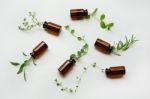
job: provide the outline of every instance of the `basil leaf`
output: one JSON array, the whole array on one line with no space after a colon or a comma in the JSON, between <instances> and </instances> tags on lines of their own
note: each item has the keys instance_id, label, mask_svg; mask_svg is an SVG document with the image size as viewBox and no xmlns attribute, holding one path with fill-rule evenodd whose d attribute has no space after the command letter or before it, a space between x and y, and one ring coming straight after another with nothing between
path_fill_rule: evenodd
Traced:
<instances>
[{"instance_id":1,"label":"basil leaf","mask_svg":"<svg viewBox=\"0 0 150 99\"><path fill-rule=\"evenodd\" d=\"M105 15L103 13L100 17L100 19L101 21L105 19Z\"/></svg>"},{"instance_id":2,"label":"basil leaf","mask_svg":"<svg viewBox=\"0 0 150 99\"><path fill-rule=\"evenodd\" d=\"M104 30L106 27L108 26L106 26L104 21L101 21L100 24L100 25Z\"/></svg>"}]
</instances>

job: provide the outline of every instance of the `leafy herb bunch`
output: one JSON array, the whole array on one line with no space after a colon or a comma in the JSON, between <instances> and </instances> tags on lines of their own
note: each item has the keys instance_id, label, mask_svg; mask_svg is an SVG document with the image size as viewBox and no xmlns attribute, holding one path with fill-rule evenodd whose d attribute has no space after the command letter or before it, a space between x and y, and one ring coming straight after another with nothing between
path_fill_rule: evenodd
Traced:
<instances>
[{"instance_id":1,"label":"leafy herb bunch","mask_svg":"<svg viewBox=\"0 0 150 99\"><path fill-rule=\"evenodd\" d=\"M26 76L26 67L31 63L29 62L33 61L33 64L36 65L34 61L34 58L31 56L24 53L23 52L23 57L24 55L26 59L25 59L23 63L17 62L13 62L11 61L10 63L15 66L20 66L18 71L17 74L21 74L23 71L24 75L24 80L27 81Z\"/></svg>"}]
</instances>

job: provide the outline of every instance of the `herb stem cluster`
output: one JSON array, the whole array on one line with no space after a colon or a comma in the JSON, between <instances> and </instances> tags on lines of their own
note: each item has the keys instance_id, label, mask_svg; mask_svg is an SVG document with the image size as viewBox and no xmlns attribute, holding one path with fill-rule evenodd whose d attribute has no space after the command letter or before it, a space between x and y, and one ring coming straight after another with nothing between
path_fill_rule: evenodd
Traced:
<instances>
[{"instance_id":1,"label":"herb stem cluster","mask_svg":"<svg viewBox=\"0 0 150 99\"><path fill-rule=\"evenodd\" d=\"M15 66L20 66L18 71L17 74L21 74L23 71L24 75L24 80L27 81L26 76L26 67L31 63L29 62L33 61L33 64L36 65L34 62L34 59L30 56L26 55L28 54L23 53L24 56L28 58L26 59L25 59L23 63L17 62L13 62L11 61L10 63Z\"/></svg>"},{"instance_id":2,"label":"herb stem cluster","mask_svg":"<svg viewBox=\"0 0 150 99\"><path fill-rule=\"evenodd\" d=\"M36 17L36 12L29 12L29 17L31 18L26 19L28 18L24 18L22 24L18 26L19 30L24 31L28 31L35 27L38 27L36 26L41 27L43 24L43 22L38 21L38 19Z\"/></svg>"},{"instance_id":3,"label":"herb stem cluster","mask_svg":"<svg viewBox=\"0 0 150 99\"><path fill-rule=\"evenodd\" d=\"M105 72L103 71L105 70L100 67L96 65L98 64L95 63L92 63L92 64L86 67L83 67L83 70L80 76L76 76L76 82L75 87L71 88L73 87L68 87L64 86L63 82L62 82L56 78L54 81L57 87L58 86L59 87L61 91L63 91L71 93L76 93L79 87L83 77L86 73L87 71L90 67L97 68L101 70L101 72Z\"/></svg>"}]
</instances>

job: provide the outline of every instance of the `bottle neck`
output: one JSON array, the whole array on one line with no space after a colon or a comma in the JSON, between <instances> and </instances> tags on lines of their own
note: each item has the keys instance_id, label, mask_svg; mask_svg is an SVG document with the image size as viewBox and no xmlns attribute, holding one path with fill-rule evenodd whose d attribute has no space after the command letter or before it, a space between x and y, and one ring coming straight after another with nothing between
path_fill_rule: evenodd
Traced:
<instances>
[{"instance_id":1,"label":"bottle neck","mask_svg":"<svg viewBox=\"0 0 150 99\"><path fill-rule=\"evenodd\" d=\"M88 9L84 10L84 15L85 17L88 16L88 10L86 10Z\"/></svg>"}]
</instances>

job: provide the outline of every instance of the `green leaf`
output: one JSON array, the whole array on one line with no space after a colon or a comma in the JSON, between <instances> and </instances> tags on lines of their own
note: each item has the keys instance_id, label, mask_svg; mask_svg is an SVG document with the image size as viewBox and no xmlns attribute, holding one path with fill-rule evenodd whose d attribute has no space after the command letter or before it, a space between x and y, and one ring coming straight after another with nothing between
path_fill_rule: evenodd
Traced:
<instances>
[{"instance_id":1,"label":"green leaf","mask_svg":"<svg viewBox=\"0 0 150 99\"><path fill-rule=\"evenodd\" d=\"M65 27L65 29L69 29L70 27L71 26L67 25L63 27Z\"/></svg>"},{"instance_id":2,"label":"green leaf","mask_svg":"<svg viewBox=\"0 0 150 99\"><path fill-rule=\"evenodd\" d=\"M71 93L74 91L70 88L69 91Z\"/></svg>"},{"instance_id":3,"label":"green leaf","mask_svg":"<svg viewBox=\"0 0 150 99\"><path fill-rule=\"evenodd\" d=\"M94 16L96 13L98 9L99 8L95 8L93 12L92 11L91 16Z\"/></svg>"},{"instance_id":4,"label":"green leaf","mask_svg":"<svg viewBox=\"0 0 150 99\"><path fill-rule=\"evenodd\" d=\"M71 54L70 57L70 59L76 59L76 55L75 54Z\"/></svg>"},{"instance_id":5,"label":"green leaf","mask_svg":"<svg viewBox=\"0 0 150 99\"><path fill-rule=\"evenodd\" d=\"M75 31L73 28L70 33L73 34Z\"/></svg>"},{"instance_id":6,"label":"green leaf","mask_svg":"<svg viewBox=\"0 0 150 99\"><path fill-rule=\"evenodd\" d=\"M85 67L82 69L87 70L87 68Z\"/></svg>"},{"instance_id":7,"label":"green leaf","mask_svg":"<svg viewBox=\"0 0 150 99\"><path fill-rule=\"evenodd\" d=\"M94 65L92 65L94 69L96 67L96 63L96 62L92 64Z\"/></svg>"},{"instance_id":8,"label":"green leaf","mask_svg":"<svg viewBox=\"0 0 150 99\"><path fill-rule=\"evenodd\" d=\"M20 67L18 72L16 73L19 74L22 72L23 72L24 67L26 66L29 61L30 60L25 60L24 63L22 63Z\"/></svg>"},{"instance_id":9,"label":"green leaf","mask_svg":"<svg viewBox=\"0 0 150 99\"><path fill-rule=\"evenodd\" d=\"M87 14L86 19L90 19L90 17L92 16L88 15Z\"/></svg>"},{"instance_id":10,"label":"green leaf","mask_svg":"<svg viewBox=\"0 0 150 99\"><path fill-rule=\"evenodd\" d=\"M107 29L110 30L114 25L114 23L111 23L107 24Z\"/></svg>"},{"instance_id":11,"label":"green leaf","mask_svg":"<svg viewBox=\"0 0 150 99\"><path fill-rule=\"evenodd\" d=\"M103 13L100 17L100 19L102 22L105 18L105 15Z\"/></svg>"},{"instance_id":12,"label":"green leaf","mask_svg":"<svg viewBox=\"0 0 150 99\"><path fill-rule=\"evenodd\" d=\"M20 65L22 66L20 67L18 72L16 73L19 74L23 71L24 67L24 65Z\"/></svg>"},{"instance_id":13,"label":"green leaf","mask_svg":"<svg viewBox=\"0 0 150 99\"><path fill-rule=\"evenodd\" d=\"M23 21L26 21L26 18L24 18Z\"/></svg>"},{"instance_id":14,"label":"green leaf","mask_svg":"<svg viewBox=\"0 0 150 99\"><path fill-rule=\"evenodd\" d=\"M82 39L82 37L77 37L77 38L80 42Z\"/></svg>"},{"instance_id":15,"label":"green leaf","mask_svg":"<svg viewBox=\"0 0 150 99\"><path fill-rule=\"evenodd\" d=\"M100 24L101 28L105 29L107 27L104 21L101 21Z\"/></svg>"},{"instance_id":16,"label":"green leaf","mask_svg":"<svg viewBox=\"0 0 150 99\"><path fill-rule=\"evenodd\" d=\"M54 81L57 82L58 82L57 78L56 77Z\"/></svg>"},{"instance_id":17,"label":"green leaf","mask_svg":"<svg viewBox=\"0 0 150 99\"><path fill-rule=\"evenodd\" d=\"M20 65L20 63L16 62L9 62L13 65L16 66Z\"/></svg>"},{"instance_id":18,"label":"green leaf","mask_svg":"<svg viewBox=\"0 0 150 99\"><path fill-rule=\"evenodd\" d=\"M27 81L26 77L26 73L24 69L24 80Z\"/></svg>"},{"instance_id":19,"label":"green leaf","mask_svg":"<svg viewBox=\"0 0 150 99\"><path fill-rule=\"evenodd\" d=\"M84 49L81 49L80 52L83 53L84 53Z\"/></svg>"},{"instance_id":20,"label":"green leaf","mask_svg":"<svg viewBox=\"0 0 150 99\"><path fill-rule=\"evenodd\" d=\"M79 76L76 76L76 79L79 79Z\"/></svg>"},{"instance_id":21,"label":"green leaf","mask_svg":"<svg viewBox=\"0 0 150 99\"><path fill-rule=\"evenodd\" d=\"M79 51L77 51L78 58L79 57L83 54Z\"/></svg>"},{"instance_id":22,"label":"green leaf","mask_svg":"<svg viewBox=\"0 0 150 99\"><path fill-rule=\"evenodd\" d=\"M27 56L27 54L23 52L22 54L25 56Z\"/></svg>"},{"instance_id":23,"label":"green leaf","mask_svg":"<svg viewBox=\"0 0 150 99\"><path fill-rule=\"evenodd\" d=\"M88 44L86 43L83 47L83 49L87 49L88 48Z\"/></svg>"}]
</instances>

